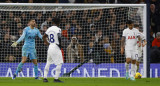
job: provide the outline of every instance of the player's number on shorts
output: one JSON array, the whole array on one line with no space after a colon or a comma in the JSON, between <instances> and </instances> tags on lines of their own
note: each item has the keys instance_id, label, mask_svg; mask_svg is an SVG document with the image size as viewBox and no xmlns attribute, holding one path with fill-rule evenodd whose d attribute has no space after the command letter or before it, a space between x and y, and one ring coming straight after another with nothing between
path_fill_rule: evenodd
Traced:
<instances>
[{"instance_id":1,"label":"player's number on shorts","mask_svg":"<svg viewBox=\"0 0 160 86\"><path fill-rule=\"evenodd\" d=\"M50 42L53 43L54 43L55 39L54 41L54 35L52 34L50 34Z\"/></svg>"}]
</instances>

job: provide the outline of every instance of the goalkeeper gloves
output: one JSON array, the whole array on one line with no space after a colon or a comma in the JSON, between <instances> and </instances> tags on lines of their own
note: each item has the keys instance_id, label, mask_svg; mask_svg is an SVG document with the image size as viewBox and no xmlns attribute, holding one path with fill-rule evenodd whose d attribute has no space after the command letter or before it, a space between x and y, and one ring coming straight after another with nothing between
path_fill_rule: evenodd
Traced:
<instances>
[{"instance_id":1,"label":"goalkeeper gloves","mask_svg":"<svg viewBox=\"0 0 160 86\"><path fill-rule=\"evenodd\" d=\"M16 42L15 42L10 46L15 47L16 47L18 43Z\"/></svg>"}]
</instances>

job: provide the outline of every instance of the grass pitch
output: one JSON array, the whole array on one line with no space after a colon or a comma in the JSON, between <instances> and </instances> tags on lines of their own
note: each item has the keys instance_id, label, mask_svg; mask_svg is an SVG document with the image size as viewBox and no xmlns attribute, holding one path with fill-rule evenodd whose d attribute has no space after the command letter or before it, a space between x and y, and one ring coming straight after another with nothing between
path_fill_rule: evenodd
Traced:
<instances>
[{"instance_id":1,"label":"grass pitch","mask_svg":"<svg viewBox=\"0 0 160 86\"><path fill-rule=\"evenodd\" d=\"M135 81L127 80L124 78L61 78L59 79L65 82L63 83L55 83L53 82L53 78L48 78L49 82L48 83L44 83L43 80L36 80L33 78L17 78L14 80L13 80L9 77L5 78L0 77L0 86L160 86L160 78L148 78L138 79ZM43 79L42 77L41 79Z\"/></svg>"}]
</instances>

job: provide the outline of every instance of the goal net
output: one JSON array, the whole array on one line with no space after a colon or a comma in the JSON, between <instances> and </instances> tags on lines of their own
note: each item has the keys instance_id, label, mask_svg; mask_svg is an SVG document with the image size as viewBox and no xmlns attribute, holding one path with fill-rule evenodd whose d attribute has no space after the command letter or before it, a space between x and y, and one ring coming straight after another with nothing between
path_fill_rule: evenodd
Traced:
<instances>
[{"instance_id":1,"label":"goal net","mask_svg":"<svg viewBox=\"0 0 160 86\"><path fill-rule=\"evenodd\" d=\"M122 35L122 31L127 27L126 24L128 19L133 20L136 28L138 28L146 34L145 30L146 26L145 24L146 15L145 11L146 9L144 4L83 4L30 4L11 3L7 4L0 4L0 77L12 77L15 72L19 62L21 62L22 54L22 50L23 42L19 43L16 48L11 47L12 41L16 41L22 34L24 28L28 26L28 20L32 18L36 20L36 26L40 31L43 36L48 27L52 26L51 22L53 17L58 17L62 20L59 27L62 29L62 51L64 63L61 70L61 75L68 72L79 64L87 60L89 60L85 63L72 73L71 72L70 77L125 77L125 56L120 54L120 43ZM44 44L42 40L37 37L35 40L38 60L38 64L39 76L43 78L43 73L46 62L47 56L47 49L48 47ZM19 73L18 77L34 77L34 66L32 62L28 58L27 62L23 65L22 72ZM146 74L146 47L143 50L142 58L140 61L140 67L139 71L145 78ZM55 65L51 65L48 76L53 78L55 74Z\"/></svg>"}]
</instances>

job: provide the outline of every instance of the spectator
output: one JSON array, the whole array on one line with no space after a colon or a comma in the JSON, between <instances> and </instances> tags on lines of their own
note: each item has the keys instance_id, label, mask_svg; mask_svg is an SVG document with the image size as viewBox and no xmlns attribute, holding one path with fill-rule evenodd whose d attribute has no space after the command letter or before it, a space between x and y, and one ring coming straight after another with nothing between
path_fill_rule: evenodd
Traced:
<instances>
[{"instance_id":1,"label":"spectator","mask_svg":"<svg viewBox=\"0 0 160 86\"><path fill-rule=\"evenodd\" d=\"M84 35L82 31L78 31L80 32L77 32L77 35L78 43L82 45L82 46L86 45L87 41L84 39Z\"/></svg>"},{"instance_id":2,"label":"spectator","mask_svg":"<svg viewBox=\"0 0 160 86\"><path fill-rule=\"evenodd\" d=\"M120 35L116 32L114 32L112 36L113 38L111 42L111 44L114 54L114 59L116 63L121 63L125 62L125 58L123 57L121 57L121 55L119 51L120 51L120 45L121 47L120 42Z\"/></svg>"},{"instance_id":3,"label":"spectator","mask_svg":"<svg viewBox=\"0 0 160 86\"><path fill-rule=\"evenodd\" d=\"M98 41L102 36L102 30L98 30L96 34L95 35L95 41L98 42Z\"/></svg>"},{"instance_id":4,"label":"spectator","mask_svg":"<svg viewBox=\"0 0 160 86\"><path fill-rule=\"evenodd\" d=\"M119 28L118 27L118 32L120 35L121 37L122 35L122 33L125 28L126 28L126 24L123 22L121 22Z\"/></svg>"},{"instance_id":5,"label":"spectator","mask_svg":"<svg viewBox=\"0 0 160 86\"><path fill-rule=\"evenodd\" d=\"M66 23L65 27L64 28L66 29L62 30L62 36L66 37L68 40L70 37L71 36L67 34L71 33L69 31L71 27L70 23Z\"/></svg>"},{"instance_id":6,"label":"spectator","mask_svg":"<svg viewBox=\"0 0 160 86\"><path fill-rule=\"evenodd\" d=\"M6 3L13 3L12 0L5 0Z\"/></svg>"},{"instance_id":7,"label":"spectator","mask_svg":"<svg viewBox=\"0 0 160 86\"><path fill-rule=\"evenodd\" d=\"M150 60L151 58L151 63L159 63L160 61L160 33L159 31L156 35L156 37L153 41L152 44L151 53L151 57Z\"/></svg>"},{"instance_id":8,"label":"spectator","mask_svg":"<svg viewBox=\"0 0 160 86\"><path fill-rule=\"evenodd\" d=\"M160 32L157 32L156 37L156 39L155 37L152 43L152 47L156 46L159 47L160 47Z\"/></svg>"},{"instance_id":9,"label":"spectator","mask_svg":"<svg viewBox=\"0 0 160 86\"><path fill-rule=\"evenodd\" d=\"M145 4L145 0L138 0L138 3L141 4Z\"/></svg>"},{"instance_id":10,"label":"spectator","mask_svg":"<svg viewBox=\"0 0 160 86\"><path fill-rule=\"evenodd\" d=\"M6 62L14 62L16 59L17 58L12 55L7 55L9 56L5 57Z\"/></svg>"},{"instance_id":11,"label":"spectator","mask_svg":"<svg viewBox=\"0 0 160 86\"><path fill-rule=\"evenodd\" d=\"M114 63L114 57L112 56L113 52L112 54L113 50L112 52L112 47L109 41L108 35L107 37L106 35L103 39L103 47L105 52L108 56L108 57L103 59L107 62L108 62L108 61L112 63Z\"/></svg>"},{"instance_id":12,"label":"spectator","mask_svg":"<svg viewBox=\"0 0 160 86\"><path fill-rule=\"evenodd\" d=\"M22 12L21 14L21 18L20 16L21 20L22 26L26 26L27 22L27 20L28 20L25 12Z\"/></svg>"},{"instance_id":13,"label":"spectator","mask_svg":"<svg viewBox=\"0 0 160 86\"><path fill-rule=\"evenodd\" d=\"M118 0L119 3L135 3L139 0Z\"/></svg>"},{"instance_id":14,"label":"spectator","mask_svg":"<svg viewBox=\"0 0 160 86\"><path fill-rule=\"evenodd\" d=\"M36 12L34 11L29 11L28 18L31 19L36 17Z\"/></svg>"},{"instance_id":15,"label":"spectator","mask_svg":"<svg viewBox=\"0 0 160 86\"><path fill-rule=\"evenodd\" d=\"M152 43L154 39L154 36L153 35L154 33L151 27L150 29L150 47L152 47Z\"/></svg>"},{"instance_id":16,"label":"spectator","mask_svg":"<svg viewBox=\"0 0 160 86\"><path fill-rule=\"evenodd\" d=\"M93 57L93 62L97 64L110 62L110 61L106 52L104 49L104 42L102 38L101 38L97 41L99 42L95 42L94 50L91 55L92 59Z\"/></svg>"},{"instance_id":17,"label":"spectator","mask_svg":"<svg viewBox=\"0 0 160 86\"><path fill-rule=\"evenodd\" d=\"M159 0L151 0L151 1L150 4L151 2L150 9L151 12L150 13L151 20L150 18L151 22L151 26L153 30L155 33L160 32L160 28L159 30L160 26L160 21L159 23L160 19L160 15L159 17L160 13L159 10L160 12L160 6L159 8L160 2Z\"/></svg>"},{"instance_id":18,"label":"spectator","mask_svg":"<svg viewBox=\"0 0 160 86\"><path fill-rule=\"evenodd\" d=\"M48 27L52 26L51 25L51 22L52 18L50 17L46 19L46 21L41 24L41 30L43 30L43 26L46 25Z\"/></svg>"},{"instance_id":19,"label":"spectator","mask_svg":"<svg viewBox=\"0 0 160 86\"><path fill-rule=\"evenodd\" d=\"M133 23L139 25L139 28L143 28L142 25L140 14L139 15L138 10L139 9L135 8L131 10L133 10L133 11L130 15L131 20L132 20L135 22Z\"/></svg>"},{"instance_id":20,"label":"spectator","mask_svg":"<svg viewBox=\"0 0 160 86\"><path fill-rule=\"evenodd\" d=\"M88 55L92 53L94 50L94 42L90 41L88 47L87 48L89 49L84 48L88 51L84 53L87 54L84 56L88 59L89 58ZM89 61L89 63L93 63L93 59L92 57Z\"/></svg>"},{"instance_id":21,"label":"spectator","mask_svg":"<svg viewBox=\"0 0 160 86\"><path fill-rule=\"evenodd\" d=\"M154 32L156 33L158 31L157 26L159 19L160 19L159 14L155 7L157 7L153 4L150 5L151 14L150 12L150 16L151 20L150 18L151 22L151 26Z\"/></svg>"},{"instance_id":22,"label":"spectator","mask_svg":"<svg viewBox=\"0 0 160 86\"><path fill-rule=\"evenodd\" d=\"M43 19L44 20L42 12L38 12L37 17L35 18L37 26L39 27L37 28L40 28L42 23L43 23Z\"/></svg>"},{"instance_id":23,"label":"spectator","mask_svg":"<svg viewBox=\"0 0 160 86\"><path fill-rule=\"evenodd\" d=\"M71 42L67 48L67 56L66 60L67 58L66 63L79 63L84 61L84 54L83 50L82 45L79 44L77 39L74 35L71 40Z\"/></svg>"},{"instance_id":24,"label":"spectator","mask_svg":"<svg viewBox=\"0 0 160 86\"><path fill-rule=\"evenodd\" d=\"M12 55L14 51L12 47L10 45L13 43L10 41L10 37L9 33L8 33L4 35L4 39L1 43L0 45L1 49L0 47L1 55L3 58L9 55Z\"/></svg>"},{"instance_id":25,"label":"spectator","mask_svg":"<svg viewBox=\"0 0 160 86\"><path fill-rule=\"evenodd\" d=\"M53 18L57 16L56 10L55 12L54 10L51 14L51 18Z\"/></svg>"},{"instance_id":26,"label":"spectator","mask_svg":"<svg viewBox=\"0 0 160 86\"><path fill-rule=\"evenodd\" d=\"M85 0L85 3L101 3L97 0Z\"/></svg>"},{"instance_id":27,"label":"spectator","mask_svg":"<svg viewBox=\"0 0 160 86\"><path fill-rule=\"evenodd\" d=\"M68 46L70 42L69 41L66 37L62 36L61 39L61 45L64 45L62 47L64 55L63 58L64 56L64 62L66 62L67 58L66 60L67 54L67 46Z\"/></svg>"},{"instance_id":28,"label":"spectator","mask_svg":"<svg viewBox=\"0 0 160 86\"><path fill-rule=\"evenodd\" d=\"M57 3L61 0L30 0L34 3Z\"/></svg>"}]
</instances>

